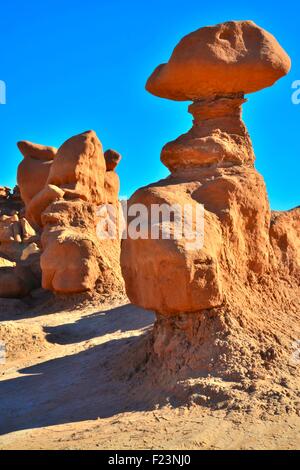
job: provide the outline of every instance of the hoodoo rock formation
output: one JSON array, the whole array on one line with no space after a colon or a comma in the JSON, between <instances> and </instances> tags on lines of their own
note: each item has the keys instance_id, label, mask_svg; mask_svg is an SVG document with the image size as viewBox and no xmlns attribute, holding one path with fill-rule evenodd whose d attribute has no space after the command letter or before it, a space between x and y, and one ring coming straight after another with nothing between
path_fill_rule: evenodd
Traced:
<instances>
[{"instance_id":1,"label":"hoodoo rock formation","mask_svg":"<svg viewBox=\"0 0 300 470\"><path fill-rule=\"evenodd\" d=\"M215 26L202 28L183 38L175 49L168 63L159 66L150 77L146 86L147 90L158 96L175 100L192 100L189 110L194 119L192 130L164 146L160 158L172 173L167 178L138 190L129 201L129 207L137 203L144 204L150 210L152 205L204 206L204 244L193 248L185 237L175 238L175 221L161 220L159 224L161 234L167 226L171 228L171 239L150 239L151 225L149 221L149 239L133 239L129 237L123 241L121 263L128 296L133 303L156 312L157 316L151 347L152 355L170 370L197 370L204 374L215 373L235 377L255 376L268 355L260 351L262 335L274 335L272 328L261 333L261 320L277 312L289 311L292 318L299 311L300 249L300 208L285 212L271 212L263 178L254 167L255 158L250 138L241 116L242 105L246 100L244 95L270 86L289 71L290 59L273 36L250 21L231 21ZM245 345L238 344L237 338L242 325L244 329Z\"/></svg>"},{"instance_id":2,"label":"hoodoo rock formation","mask_svg":"<svg viewBox=\"0 0 300 470\"><path fill-rule=\"evenodd\" d=\"M24 158L18 168L17 179L20 190L20 193L25 205L27 206L31 200L44 186L47 180L49 174L50 168L57 151L56 148L44 146L26 141L18 141L18 147Z\"/></svg>"},{"instance_id":3,"label":"hoodoo rock formation","mask_svg":"<svg viewBox=\"0 0 300 470\"><path fill-rule=\"evenodd\" d=\"M114 190L107 191L105 186L106 174L106 165L101 144L94 131L89 131L73 137L66 141L57 151L48 147L38 147L37 155L53 156L50 167L45 170L39 181L39 191L34 190L30 198L26 197L26 212L28 219L42 230L41 242L42 248L41 262L42 276L42 286L57 293L68 294L78 293L93 290L97 286L101 293L120 288L121 278L118 260L119 254L119 240L98 240L96 233L96 228L98 220L97 211L98 206L112 201L111 193L114 192L113 202L118 203L118 175L114 173ZM19 182L22 194L26 193L26 183L22 184L20 176L25 172L23 166L19 170ZM37 146L33 146L28 150L28 143L25 151L33 158L32 148L36 150ZM24 143L20 143L19 147L24 153ZM36 171L40 174L41 167L35 167ZM37 161L45 163L41 156Z\"/></svg>"},{"instance_id":4,"label":"hoodoo rock formation","mask_svg":"<svg viewBox=\"0 0 300 470\"><path fill-rule=\"evenodd\" d=\"M41 280L41 275L39 263L40 250L39 247L39 236L24 216L24 205L20 198L18 186L11 194L10 188L1 188L0 189L0 297L11 298L22 297L26 295L33 289L39 287Z\"/></svg>"},{"instance_id":5,"label":"hoodoo rock formation","mask_svg":"<svg viewBox=\"0 0 300 470\"><path fill-rule=\"evenodd\" d=\"M119 177L114 171L121 159L121 155L113 149L109 149L104 152L104 156L106 165L105 182L106 202L109 204L117 204L120 186Z\"/></svg>"},{"instance_id":6,"label":"hoodoo rock formation","mask_svg":"<svg viewBox=\"0 0 300 470\"><path fill-rule=\"evenodd\" d=\"M41 286L56 293L65 294L74 294L94 290L101 294L106 295L123 292L123 282L119 265L120 251L120 241L116 239L105 239L97 236L97 225L101 217L98 213L98 207L109 203L118 206L119 178L115 169L121 157L116 151L107 151L105 160L101 144L94 131L87 131L66 141L59 149L23 141L17 144L24 158L18 168L18 183L22 200L17 198L17 191L11 194L9 188L0 187L0 297L24 297L33 289Z\"/></svg>"}]
</instances>

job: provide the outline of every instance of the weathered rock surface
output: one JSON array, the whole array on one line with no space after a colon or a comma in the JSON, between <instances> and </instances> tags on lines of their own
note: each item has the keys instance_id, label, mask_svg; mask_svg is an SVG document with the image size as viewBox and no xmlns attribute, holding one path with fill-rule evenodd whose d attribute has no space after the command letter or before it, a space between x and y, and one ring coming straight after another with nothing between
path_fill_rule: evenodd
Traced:
<instances>
[{"instance_id":1,"label":"weathered rock surface","mask_svg":"<svg viewBox=\"0 0 300 470\"><path fill-rule=\"evenodd\" d=\"M121 159L121 155L116 151L111 149L109 149L104 152L104 156L106 164L106 170L109 171L114 171L116 167L119 163Z\"/></svg>"},{"instance_id":2,"label":"weathered rock surface","mask_svg":"<svg viewBox=\"0 0 300 470\"><path fill-rule=\"evenodd\" d=\"M296 275L300 280L300 207L299 207L286 211L281 212L277 211L272 213L270 232L271 241L274 252L274 262L280 270L284 266L289 274Z\"/></svg>"},{"instance_id":3,"label":"weathered rock surface","mask_svg":"<svg viewBox=\"0 0 300 470\"><path fill-rule=\"evenodd\" d=\"M199 203L204 205L204 247L193 246L186 238L165 240L161 239L150 239L124 240L121 259L123 273L126 283L128 295L132 302L164 314L174 314L197 311L221 305L231 284L238 278L240 282L248 282L249 274L262 275L270 269L270 257L271 246L269 236L269 230L271 215L267 199L265 185L261 176L252 168L237 166L226 168L205 168L176 174L155 184L137 191L130 200L129 204L144 204L150 210L152 204L168 204L169 206L192 207ZM171 223L167 220L159 225L162 230ZM193 226L193 232L197 234L197 227Z\"/></svg>"},{"instance_id":4,"label":"weathered rock surface","mask_svg":"<svg viewBox=\"0 0 300 470\"><path fill-rule=\"evenodd\" d=\"M113 171L107 171L105 175L104 185L106 198L106 203L115 205L119 202L118 201L120 186L119 176Z\"/></svg>"},{"instance_id":5,"label":"weathered rock surface","mask_svg":"<svg viewBox=\"0 0 300 470\"><path fill-rule=\"evenodd\" d=\"M199 101L189 106L189 111L194 117L192 130L165 145L161 153L161 160L168 168L172 173L178 169L183 168L187 168L211 166L223 167L242 164L252 166L255 158L250 138L246 128L241 117L241 105L246 101L242 95L233 95L226 97L215 98L205 101Z\"/></svg>"},{"instance_id":6,"label":"weathered rock surface","mask_svg":"<svg viewBox=\"0 0 300 470\"><path fill-rule=\"evenodd\" d=\"M97 280L101 277L105 284L105 270L108 277L114 274L108 273L110 269L109 262L102 256L99 242L96 236L96 227L97 223L96 206L106 202L106 197L104 183L106 168L101 144L94 132L90 131L73 137L60 147L57 153L57 157L51 169L45 190L52 193L55 197L49 197L46 202L40 206L41 221L44 229L42 239L43 253L41 259L41 264L43 275L43 287L63 294L83 292L94 288ZM46 195L42 195L41 200L45 200Z\"/></svg>"},{"instance_id":7,"label":"weathered rock surface","mask_svg":"<svg viewBox=\"0 0 300 470\"><path fill-rule=\"evenodd\" d=\"M8 187L6 187L0 186L0 199L2 200L6 200L9 196L10 192L10 188Z\"/></svg>"},{"instance_id":8,"label":"weathered rock surface","mask_svg":"<svg viewBox=\"0 0 300 470\"><path fill-rule=\"evenodd\" d=\"M84 200L92 202L95 204L101 204L105 200L104 193L104 179L106 168L103 153L102 146L94 131L88 131L68 139L59 149L50 170L49 176L46 184L55 186L64 191L66 199L80 198Z\"/></svg>"},{"instance_id":9,"label":"weathered rock surface","mask_svg":"<svg viewBox=\"0 0 300 470\"><path fill-rule=\"evenodd\" d=\"M100 260L101 256L99 243L96 237L96 218L95 205L84 201L79 198L71 201L66 201L62 198L48 206L42 216L43 231L42 238L43 253L41 259L41 264L43 275L43 287L59 293L75 293L93 289L97 280L100 275Z\"/></svg>"},{"instance_id":10,"label":"weathered rock surface","mask_svg":"<svg viewBox=\"0 0 300 470\"><path fill-rule=\"evenodd\" d=\"M16 191L12 195L10 191L5 204L2 208L4 214L0 215L0 298L16 298L25 296L33 289L39 286L41 281L41 274L39 264L40 249L37 243L39 239L38 235L31 225L23 216L23 210L17 211L14 209L19 202L16 196L18 191ZM11 200L14 201L11 207Z\"/></svg>"},{"instance_id":11,"label":"weathered rock surface","mask_svg":"<svg viewBox=\"0 0 300 470\"><path fill-rule=\"evenodd\" d=\"M229 21L218 25L201 28L184 37L175 48L168 63L159 65L149 79L146 86L148 91L158 96L175 100L197 100L215 96L240 93L251 93L272 85L289 71L291 64L289 57L272 35L251 21Z\"/></svg>"},{"instance_id":12,"label":"weathered rock surface","mask_svg":"<svg viewBox=\"0 0 300 470\"><path fill-rule=\"evenodd\" d=\"M37 288L39 284L38 280L33 272L29 268L18 263L15 267L0 267L0 298L16 298L23 297L29 294L31 290Z\"/></svg>"},{"instance_id":13,"label":"weathered rock surface","mask_svg":"<svg viewBox=\"0 0 300 470\"><path fill-rule=\"evenodd\" d=\"M12 191L7 187L0 187L0 216L5 215L10 216L18 212L23 212L24 208L24 204L21 199L19 189L17 185Z\"/></svg>"},{"instance_id":14,"label":"weathered rock surface","mask_svg":"<svg viewBox=\"0 0 300 470\"><path fill-rule=\"evenodd\" d=\"M175 371L178 378L181 367L189 373L199 369L208 374L211 369L226 375L230 369L229 360L243 363L243 355L237 347L228 325L233 324L243 310L252 308L251 321L247 322L248 347L251 352L251 341L259 343L259 315L266 315L270 308L276 318L280 316L280 311L292 310L294 317L299 310L300 287L300 209L271 213L263 177L254 168L254 154L250 138L241 117L241 105L245 102L244 93L252 92L271 85L289 70L290 61L273 36L250 22L229 22L214 27L202 28L183 39L176 48L168 64L160 66L148 80L147 89L155 95L176 100L194 100L189 109L194 118L192 130L162 148L161 160L172 172L167 178L138 190L128 201L129 211L136 203L145 205L149 215L154 205L178 206L183 211L186 206L193 209L204 205L204 245L192 244L185 232L176 237L178 219L169 217L155 222L154 226L162 233L171 232L170 239L149 237L154 225L149 221L144 224L148 237L135 239L129 236L122 243L121 265L128 296L133 303L156 312L158 318L150 345L150 354L155 364L154 371L166 366L165 371ZM239 377L247 375L247 366L240 373ZM189 225L196 232L195 218ZM201 242L201 226L198 234ZM207 359L213 363L205 365Z\"/></svg>"},{"instance_id":15,"label":"weathered rock surface","mask_svg":"<svg viewBox=\"0 0 300 470\"><path fill-rule=\"evenodd\" d=\"M118 198L119 194L120 186L119 176L115 172L115 170L120 161L122 157L116 150L109 149L104 152L104 156L106 164L106 169L104 185L105 189L106 199L106 203L116 205L118 202Z\"/></svg>"},{"instance_id":16,"label":"weathered rock surface","mask_svg":"<svg viewBox=\"0 0 300 470\"><path fill-rule=\"evenodd\" d=\"M98 206L106 204L118 205L119 179L114 170L121 157L116 151L108 151L108 171L101 144L94 131L88 131L68 139L59 149L23 141L19 142L18 146L24 157L18 169L18 181L20 188L20 195L17 189L11 194L9 188L0 187L0 297L23 297L42 285L46 289L62 294L75 294L95 289L104 295L122 292L123 286L119 263L120 251L120 239L104 240L97 238Z\"/></svg>"},{"instance_id":17,"label":"weathered rock surface","mask_svg":"<svg viewBox=\"0 0 300 470\"><path fill-rule=\"evenodd\" d=\"M47 175L38 191L34 191L31 198L26 198L26 212L28 219L42 230L41 244L42 248L41 264L42 274L42 287L64 295L94 290L95 286L101 291L119 289L122 283L119 262L120 240L101 240L97 238L96 227L98 222L97 207L108 202L117 205L118 201L119 179L116 173L106 171L106 165L101 144L94 131L88 131L68 139L57 151L50 152L49 147L33 147L42 162L41 152L47 155L49 166ZM21 147L27 158L28 143L25 146L26 152L24 152L24 142ZM109 249L103 245L109 245Z\"/></svg>"},{"instance_id":18,"label":"weathered rock surface","mask_svg":"<svg viewBox=\"0 0 300 470\"><path fill-rule=\"evenodd\" d=\"M51 166L57 151L55 148L32 143L27 141L18 141L18 147L24 158L18 168L17 179L20 190L20 193L25 205L27 206L33 197L43 188L48 177Z\"/></svg>"}]
</instances>

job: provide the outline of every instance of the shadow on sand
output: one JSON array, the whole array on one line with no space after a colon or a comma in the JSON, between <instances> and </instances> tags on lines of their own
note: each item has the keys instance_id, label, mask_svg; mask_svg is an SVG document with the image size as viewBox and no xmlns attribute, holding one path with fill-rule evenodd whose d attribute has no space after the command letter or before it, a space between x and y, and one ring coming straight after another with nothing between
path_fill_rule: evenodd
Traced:
<instances>
[{"instance_id":1,"label":"shadow on sand","mask_svg":"<svg viewBox=\"0 0 300 470\"><path fill-rule=\"evenodd\" d=\"M131 391L135 389L134 379L127 379L128 357L132 358L132 350L143 348L143 343L155 316L151 312L147 312L132 306L127 305L105 312L97 313L84 318L71 325L62 325L48 330L50 340L66 344L105 335L117 331L129 331L144 328L144 332L137 331L135 336L111 340L78 353L57 358L22 369L18 372L26 375L0 382L0 433L4 434L24 429L35 428L107 417L127 411L134 411L147 409L147 405L138 396L137 400Z\"/></svg>"},{"instance_id":2,"label":"shadow on sand","mask_svg":"<svg viewBox=\"0 0 300 470\"><path fill-rule=\"evenodd\" d=\"M97 312L83 317L74 323L64 324L52 327L44 327L46 337L49 342L64 345L71 344L92 339L96 336L102 336L113 333L118 331L123 332L145 328L154 322L154 315L150 312L132 305L128 304L106 311Z\"/></svg>"}]
</instances>

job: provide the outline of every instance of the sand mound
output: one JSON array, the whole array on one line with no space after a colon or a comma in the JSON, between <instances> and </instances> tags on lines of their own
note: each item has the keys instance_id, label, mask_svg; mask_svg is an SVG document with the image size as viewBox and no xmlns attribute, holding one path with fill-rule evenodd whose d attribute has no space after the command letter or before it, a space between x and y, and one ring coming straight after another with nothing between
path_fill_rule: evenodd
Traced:
<instances>
[{"instance_id":1,"label":"sand mound","mask_svg":"<svg viewBox=\"0 0 300 470\"><path fill-rule=\"evenodd\" d=\"M40 325L31 323L25 326L24 324L20 325L18 323L9 321L0 322L0 340L3 347L4 345L5 355L5 360L8 362L16 360L21 360L27 357L45 350L49 347L49 345L45 337L43 330Z\"/></svg>"},{"instance_id":2,"label":"sand mound","mask_svg":"<svg viewBox=\"0 0 300 470\"><path fill-rule=\"evenodd\" d=\"M300 332L298 299L299 295L299 287L295 282L278 280L280 288L275 295L267 279L261 279L260 284L252 286L253 296L247 295L247 288L232 293L232 297L221 307L200 312L161 319L159 315L153 330L148 333L130 349L122 352L121 356L112 367L119 371L120 375L127 378L132 383L132 392L138 400L145 400L154 407L169 403L175 406L187 404L189 406L200 405L215 409L233 410L255 414L261 417L265 414L300 414L299 343ZM275 310L271 298L276 295L278 308ZM289 306L286 302L286 297L290 299Z\"/></svg>"}]
</instances>

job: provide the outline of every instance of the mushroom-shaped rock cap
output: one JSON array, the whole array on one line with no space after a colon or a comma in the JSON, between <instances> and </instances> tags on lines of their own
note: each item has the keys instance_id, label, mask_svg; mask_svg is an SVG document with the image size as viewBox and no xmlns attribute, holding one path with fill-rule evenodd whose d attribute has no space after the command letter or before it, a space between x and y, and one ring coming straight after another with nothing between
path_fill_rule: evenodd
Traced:
<instances>
[{"instance_id":1,"label":"mushroom-shaped rock cap","mask_svg":"<svg viewBox=\"0 0 300 470\"><path fill-rule=\"evenodd\" d=\"M272 85L280 78L288 73L291 65L290 58L271 34L258 26L253 21L229 21L218 25L201 28L184 37L175 48L168 63L159 65L147 81L146 89L154 95L179 101L204 99L214 95L225 95L239 93L251 93Z\"/></svg>"}]
</instances>

